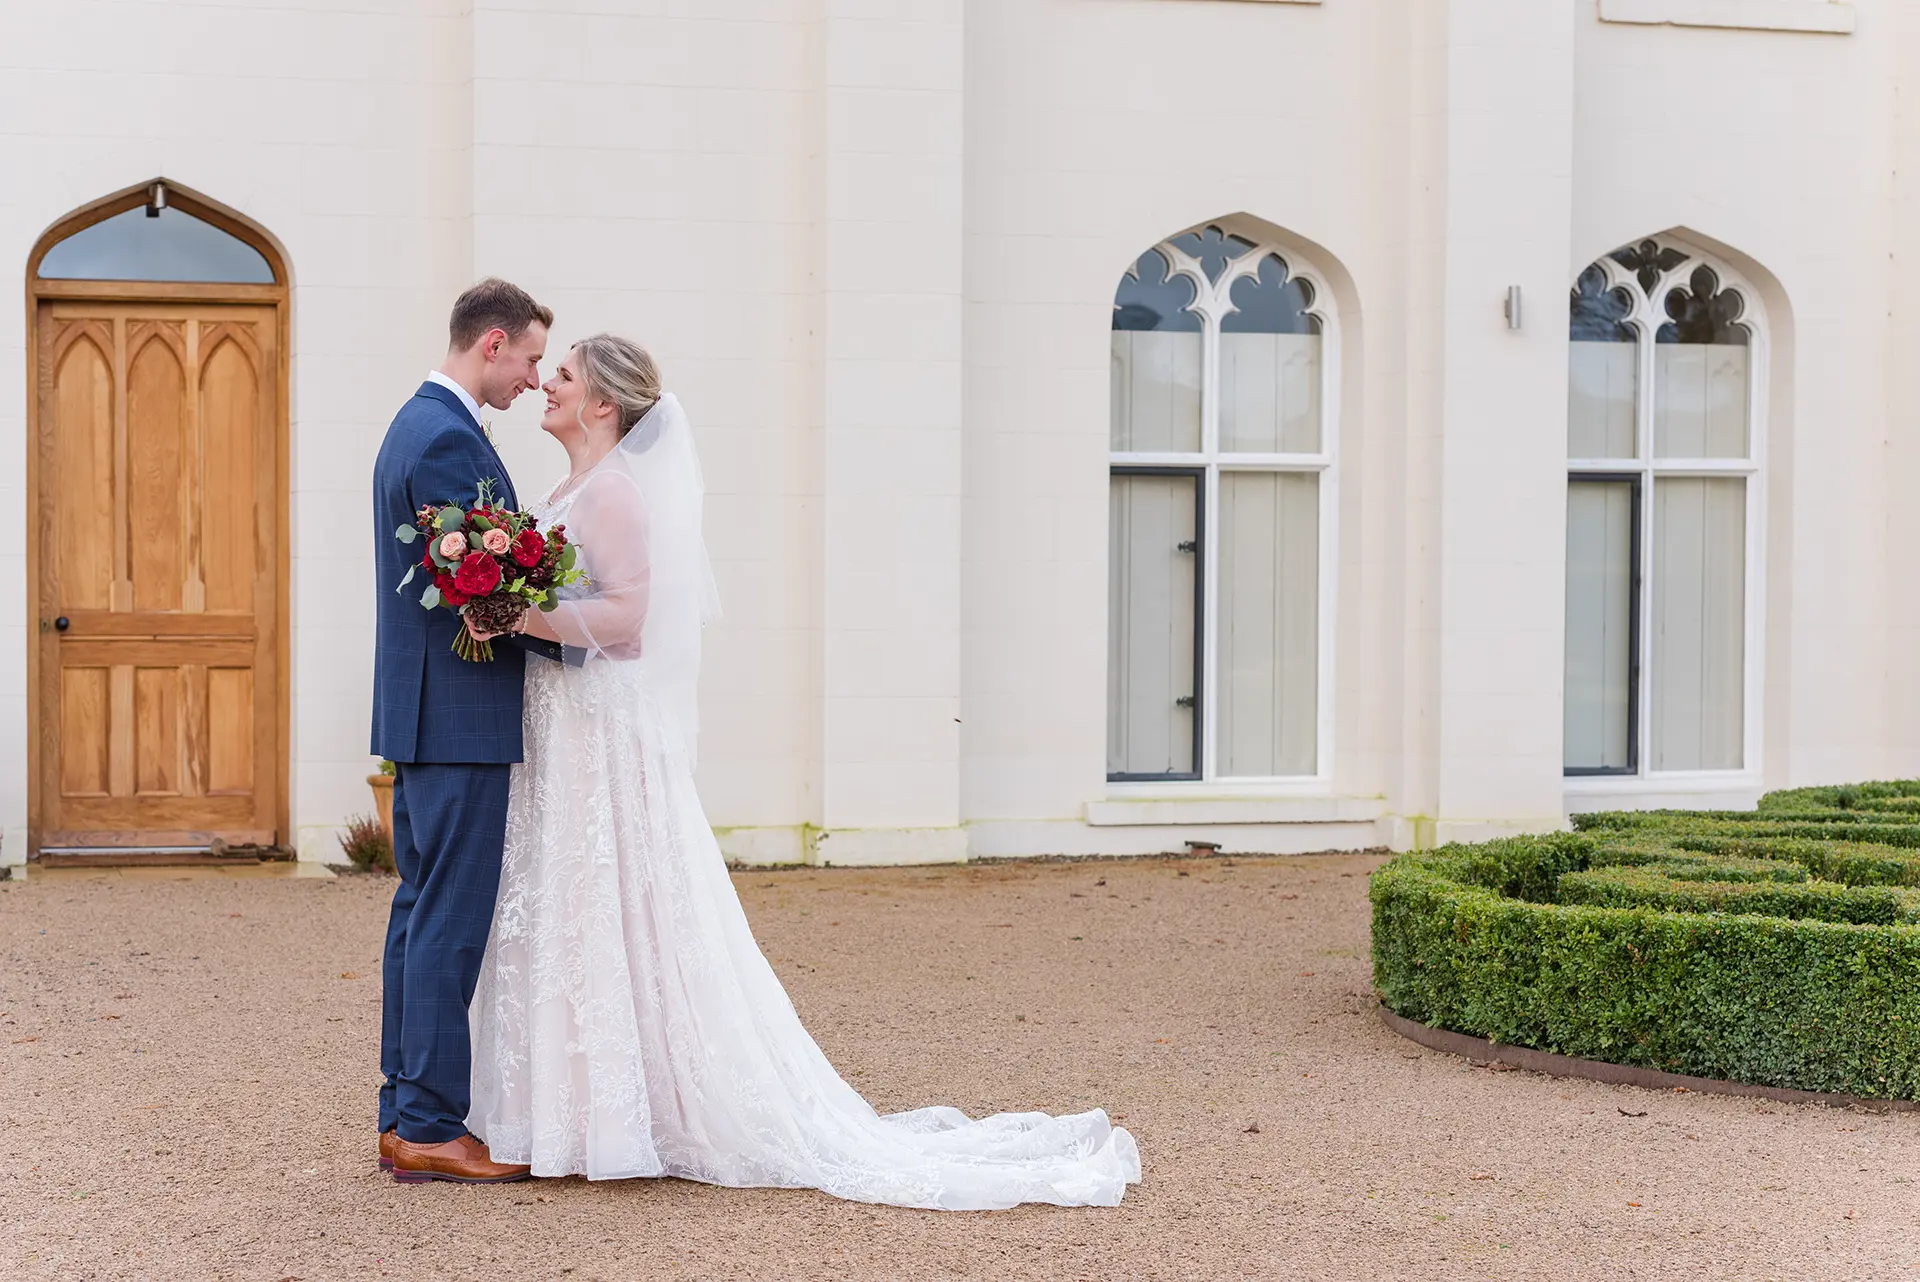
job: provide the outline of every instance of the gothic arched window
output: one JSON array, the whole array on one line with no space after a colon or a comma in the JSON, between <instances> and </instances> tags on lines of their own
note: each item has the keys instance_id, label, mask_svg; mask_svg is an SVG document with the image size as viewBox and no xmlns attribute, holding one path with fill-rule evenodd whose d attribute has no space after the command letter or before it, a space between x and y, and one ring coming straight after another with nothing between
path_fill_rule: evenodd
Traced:
<instances>
[{"instance_id":1,"label":"gothic arched window","mask_svg":"<svg viewBox=\"0 0 1920 1282\"><path fill-rule=\"evenodd\" d=\"M1333 443L1328 395L1334 357L1327 286L1288 249L1211 224L1148 249L1124 275L1113 304L1111 363L1108 774L1115 781L1314 777L1326 772L1330 720L1323 625L1327 615Z\"/></svg>"},{"instance_id":2,"label":"gothic arched window","mask_svg":"<svg viewBox=\"0 0 1920 1282\"><path fill-rule=\"evenodd\" d=\"M1764 372L1765 331L1755 292L1732 269L1688 247L1648 239L1599 259L1582 273L1571 292L1564 765L1569 776L1739 771L1752 765L1755 693L1753 650L1761 432L1757 409Z\"/></svg>"}]
</instances>

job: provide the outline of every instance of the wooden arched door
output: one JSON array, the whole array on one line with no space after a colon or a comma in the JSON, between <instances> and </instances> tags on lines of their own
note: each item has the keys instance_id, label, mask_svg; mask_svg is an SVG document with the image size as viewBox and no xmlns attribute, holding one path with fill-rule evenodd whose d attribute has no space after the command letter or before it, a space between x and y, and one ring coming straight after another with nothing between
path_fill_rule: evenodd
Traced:
<instances>
[{"instance_id":1,"label":"wooden arched door","mask_svg":"<svg viewBox=\"0 0 1920 1282\"><path fill-rule=\"evenodd\" d=\"M280 844L286 837L286 277L270 241L235 217L172 187L153 183L86 209L48 233L29 262L34 390L32 478L36 618L33 843L40 854Z\"/></svg>"}]
</instances>

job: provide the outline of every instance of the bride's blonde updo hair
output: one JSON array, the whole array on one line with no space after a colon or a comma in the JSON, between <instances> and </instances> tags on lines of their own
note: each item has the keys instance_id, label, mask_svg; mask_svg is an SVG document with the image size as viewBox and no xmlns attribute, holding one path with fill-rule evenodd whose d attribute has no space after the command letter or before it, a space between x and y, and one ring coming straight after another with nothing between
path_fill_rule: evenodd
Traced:
<instances>
[{"instance_id":1,"label":"bride's blonde updo hair","mask_svg":"<svg viewBox=\"0 0 1920 1282\"><path fill-rule=\"evenodd\" d=\"M658 402L662 394L662 378L656 362L647 350L631 340L602 332L580 340L573 345L586 389L577 414L584 431L583 412L588 399L608 401L616 407L619 432L623 437Z\"/></svg>"}]
</instances>

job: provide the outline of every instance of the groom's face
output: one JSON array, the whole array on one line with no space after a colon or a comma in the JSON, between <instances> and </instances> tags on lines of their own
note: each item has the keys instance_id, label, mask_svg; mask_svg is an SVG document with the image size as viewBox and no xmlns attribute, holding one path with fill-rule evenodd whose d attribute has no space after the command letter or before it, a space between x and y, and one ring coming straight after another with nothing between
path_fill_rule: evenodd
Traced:
<instances>
[{"instance_id":1,"label":"groom's face","mask_svg":"<svg viewBox=\"0 0 1920 1282\"><path fill-rule=\"evenodd\" d=\"M540 383L539 365L544 356L548 335L547 328L535 321L517 338L508 339L502 330L493 331L484 340L489 354L483 400L492 408L505 411L522 392L538 387Z\"/></svg>"}]
</instances>

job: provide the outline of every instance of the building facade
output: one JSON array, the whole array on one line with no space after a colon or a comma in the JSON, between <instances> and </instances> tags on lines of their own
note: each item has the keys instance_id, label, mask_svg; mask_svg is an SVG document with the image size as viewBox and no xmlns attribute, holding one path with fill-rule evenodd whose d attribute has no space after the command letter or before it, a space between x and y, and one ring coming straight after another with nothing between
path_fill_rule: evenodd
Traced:
<instances>
[{"instance_id":1,"label":"building facade","mask_svg":"<svg viewBox=\"0 0 1920 1282\"><path fill-rule=\"evenodd\" d=\"M0 863L52 848L270 839L326 861L345 818L365 810L373 581L365 530L369 469L387 419L443 351L447 305L476 276L507 275L558 311L554 345L607 328L647 342L695 420L709 487L707 526L727 616L708 633L701 790L728 854L743 861L887 862L1023 855L1396 847L1552 827L1599 806L1744 806L1776 786L1920 773L1914 565L1920 234L1920 20L1889 0L592 0L384 0L362 5L51 0L0 16L0 263L12 263L24 306L0 314L0 572L24 585L0 630ZM563 472L530 397L493 425L523 494Z\"/></svg>"}]
</instances>

